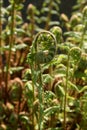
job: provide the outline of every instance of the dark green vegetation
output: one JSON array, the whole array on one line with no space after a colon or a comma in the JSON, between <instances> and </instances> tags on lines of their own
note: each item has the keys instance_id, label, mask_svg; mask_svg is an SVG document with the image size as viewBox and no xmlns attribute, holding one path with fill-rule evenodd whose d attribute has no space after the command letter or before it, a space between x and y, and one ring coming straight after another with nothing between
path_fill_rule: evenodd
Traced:
<instances>
[{"instance_id":1,"label":"dark green vegetation","mask_svg":"<svg viewBox=\"0 0 87 130\"><path fill-rule=\"evenodd\" d=\"M6 8L3 7L3 0L1 0L0 3L0 130L87 130L87 5L87 0L77 0L77 4L73 8L73 13L69 19L65 14L59 14L60 6L60 0L44 0L41 10L38 10L36 6L29 4L26 10L27 14L26 15L27 23L24 22L21 13L23 9L23 0L9 0L9 6ZM60 21L53 20L54 16Z\"/></svg>"}]
</instances>

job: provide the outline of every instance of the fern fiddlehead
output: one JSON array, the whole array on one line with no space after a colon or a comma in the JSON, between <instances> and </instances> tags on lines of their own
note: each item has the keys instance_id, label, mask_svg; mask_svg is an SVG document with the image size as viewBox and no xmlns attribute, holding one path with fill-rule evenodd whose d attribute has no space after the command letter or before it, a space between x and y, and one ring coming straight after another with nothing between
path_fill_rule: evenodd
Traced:
<instances>
[{"instance_id":1,"label":"fern fiddlehead","mask_svg":"<svg viewBox=\"0 0 87 130\"><path fill-rule=\"evenodd\" d=\"M40 64L47 63L51 61L54 57L56 52L56 40L53 34L48 31L43 31L37 34L35 39L34 40L33 45L35 57L35 61Z\"/></svg>"},{"instance_id":2,"label":"fern fiddlehead","mask_svg":"<svg viewBox=\"0 0 87 130\"><path fill-rule=\"evenodd\" d=\"M27 55L29 56L28 58L30 59L30 63L32 75L32 79L33 85L36 85L36 82L38 82L38 87L37 85L38 90L38 94L39 102L40 103L39 106L39 112L38 125L38 129L41 130L43 129L42 125L43 119L43 98L42 94L43 96L43 92L42 73L41 64L49 63L54 57L56 53L56 41L55 37L51 32L47 31L41 31L43 32L39 32L36 36L33 42L31 50L31 54ZM39 71L39 73L37 77L34 76L35 72L34 74L34 71ZM38 79L33 79L36 78ZM36 69L35 67L36 65Z\"/></svg>"},{"instance_id":3,"label":"fern fiddlehead","mask_svg":"<svg viewBox=\"0 0 87 130\"><path fill-rule=\"evenodd\" d=\"M39 89L38 87L39 96L38 94L40 104L39 119L39 124L38 122L39 128L39 130L40 130L44 129L42 127L43 113L42 115L43 111L43 95L42 97L43 93L43 88L42 79L41 68L40 64L47 63L49 62L54 58L56 50L56 40L53 34L48 31L43 31L37 34L35 39L34 42L35 53L36 53L35 57L35 61L37 65L40 72L39 77L38 75L39 81Z\"/></svg>"}]
</instances>

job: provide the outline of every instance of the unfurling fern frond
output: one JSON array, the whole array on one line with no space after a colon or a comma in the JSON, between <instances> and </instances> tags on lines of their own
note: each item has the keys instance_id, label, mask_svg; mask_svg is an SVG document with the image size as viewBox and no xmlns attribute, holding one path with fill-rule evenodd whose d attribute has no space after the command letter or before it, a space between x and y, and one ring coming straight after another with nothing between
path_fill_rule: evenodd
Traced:
<instances>
[{"instance_id":1,"label":"unfurling fern frond","mask_svg":"<svg viewBox=\"0 0 87 130\"><path fill-rule=\"evenodd\" d=\"M30 52L33 54L35 62L39 63L40 64L47 63L51 61L54 57L56 52L56 40L53 34L48 31L43 31L39 33L38 33L35 38L33 42L33 44L32 48L33 52Z\"/></svg>"}]
</instances>

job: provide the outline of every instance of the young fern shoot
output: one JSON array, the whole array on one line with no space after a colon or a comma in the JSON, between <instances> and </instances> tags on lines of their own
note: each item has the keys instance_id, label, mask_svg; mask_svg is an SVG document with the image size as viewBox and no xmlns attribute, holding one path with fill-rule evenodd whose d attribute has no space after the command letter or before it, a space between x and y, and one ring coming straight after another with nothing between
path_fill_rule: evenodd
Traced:
<instances>
[{"instance_id":1,"label":"young fern shoot","mask_svg":"<svg viewBox=\"0 0 87 130\"><path fill-rule=\"evenodd\" d=\"M41 31L43 32L39 32L36 36L33 42L33 44L31 50L31 54L29 54L29 58L31 58L30 61L34 64L32 64L33 66L31 68L31 72L33 76L32 78L33 78L32 80L34 85L36 85L38 92L39 106L39 110L38 125L38 129L41 130L43 129L43 106L44 108L43 103L43 86L42 71L42 66L40 65L44 64L48 64L54 57L56 52L56 40L54 36L51 32L47 31ZM36 71L38 75L37 74L36 80L34 79L35 75L34 77L35 74L34 71Z\"/></svg>"},{"instance_id":2,"label":"young fern shoot","mask_svg":"<svg viewBox=\"0 0 87 130\"><path fill-rule=\"evenodd\" d=\"M78 47L73 47L69 50L68 55L67 64L66 75L66 79L65 92L64 105L64 130L66 130L66 125L67 111L66 110L67 106L67 102L68 90L68 83L70 78L69 71L70 65L70 61L73 65L74 64L75 67L78 63L80 59L81 55L81 49ZM74 68L73 67L73 69L74 69Z\"/></svg>"}]
</instances>

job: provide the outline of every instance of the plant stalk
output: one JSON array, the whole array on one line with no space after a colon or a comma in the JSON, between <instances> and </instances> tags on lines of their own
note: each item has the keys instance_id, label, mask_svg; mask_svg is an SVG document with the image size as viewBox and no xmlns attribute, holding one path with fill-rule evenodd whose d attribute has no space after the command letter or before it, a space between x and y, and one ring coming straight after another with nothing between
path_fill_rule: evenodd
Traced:
<instances>
[{"instance_id":1,"label":"plant stalk","mask_svg":"<svg viewBox=\"0 0 87 130\"><path fill-rule=\"evenodd\" d=\"M9 95L8 94L7 90L8 92L8 85L9 75L10 63L11 55L12 51L11 50L13 45L14 39L14 23L15 9L15 1L12 5L11 19L12 20L11 23L10 34L11 32L10 36L9 49L8 60L7 58L8 62L7 60L6 70L6 74L5 87L6 85L5 91L6 95ZM8 99L5 99L5 104L7 100ZM6 96L6 97L7 97L7 96Z\"/></svg>"},{"instance_id":2,"label":"plant stalk","mask_svg":"<svg viewBox=\"0 0 87 130\"><path fill-rule=\"evenodd\" d=\"M2 10L1 12L2 4L2 0L0 2L0 46L1 48L1 43L2 37L1 39L2 31Z\"/></svg>"},{"instance_id":3,"label":"plant stalk","mask_svg":"<svg viewBox=\"0 0 87 130\"><path fill-rule=\"evenodd\" d=\"M31 36L31 39L33 39L34 32L35 24L34 16L34 12L32 12L31 19L30 20L31 24L31 28L30 32Z\"/></svg>"},{"instance_id":4,"label":"plant stalk","mask_svg":"<svg viewBox=\"0 0 87 130\"><path fill-rule=\"evenodd\" d=\"M79 46L82 49L83 46L83 43L84 43L84 35L86 34L86 31L87 31L87 21L86 21L87 17L85 18L85 16L83 16L83 25L85 25L84 29L83 28L82 37L81 37L80 45ZM85 22L86 21L86 22Z\"/></svg>"},{"instance_id":5,"label":"plant stalk","mask_svg":"<svg viewBox=\"0 0 87 130\"><path fill-rule=\"evenodd\" d=\"M2 0L0 2L0 49L2 46L2 42L1 44L2 40L2 10L1 12L2 6ZM0 64L0 85L3 77L3 68L2 55L2 51L0 51L0 59L1 57Z\"/></svg>"},{"instance_id":6,"label":"plant stalk","mask_svg":"<svg viewBox=\"0 0 87 130\"><path fill-rule=\"evenodd\" d=\"M67 97L68 89L67 91L68 86L68 82L69 74L69 53L68 55L68 60L66 73L66 81L65 92L64 105L64 130L68 130L66 128L66 122L67 114L66 110L67 104Z\"/></svg>"},{"instance_id":7,"label":"plant stalk","mask_svg":"<svg viewBox=\"0 0 87 130\"><path fill-rule=\"evenodd\" d=\"M32 129L34 130L34 124L35 126L34 119L34 108L33 104L35 100L34 92L35 94L34 86L35 82L34 77L34 70L33 66L34 66L32 62L31 66L32 76L32 83L33 91L33 95L32 108L32 125L33 123Z\"/></svg>"},{"instance_id":8,"label":"plant stalk","mask_svg":"<svg viewBox=\"0 0 87 130\"><path fill-rule=\"evenodd\" d=\"M83 47L84 37L86 30L87 29L84 29L82 35L79 47L82 48Z\"/></svg>"},{"instance_id":9,"label":"plant stalk","mask_svg":"<svg viewBox=\"0 0 87 130\"><path fill-rule=\"evenodd\" d=\"M42 77L40 64L38 64L38 70L40 71L39 76L39 85L38 90L39 102L40 106L39 111L39 123L38 121L39 130L42 130L42 126L43 114L43 93L42 95L43 90Z\"/></svg>"},{"instance_id":10,"label":"plant stalk","mask_svg":"<svg viewBox=\"0 0 87 130\"><path fill-rule=\"evenodd\" d=\"M50 2L49 7L48 7L50 11L48 12L46 25L45 26L45 30L48 30L49 28L49 23L51 20L51 11L53 6L52 5L53 0L50 0Z\"/></svg>"}]
</instances>

